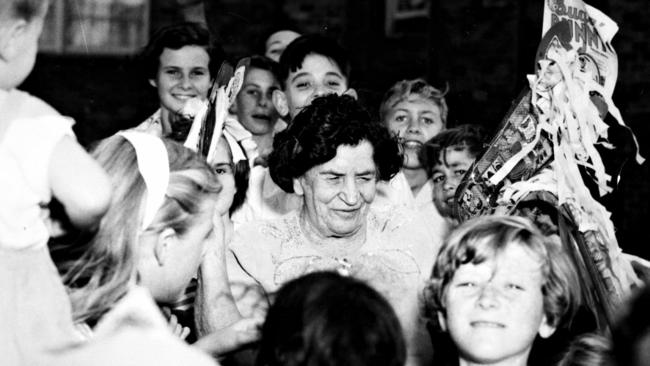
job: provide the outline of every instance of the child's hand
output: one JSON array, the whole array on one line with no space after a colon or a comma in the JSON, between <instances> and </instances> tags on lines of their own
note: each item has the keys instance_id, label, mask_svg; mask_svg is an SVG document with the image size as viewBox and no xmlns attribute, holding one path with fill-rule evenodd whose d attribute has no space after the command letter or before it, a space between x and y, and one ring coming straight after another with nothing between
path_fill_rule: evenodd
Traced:
<instances>
[{"instance_id":1,"label":"child's hand","mask_svg":"<svg viewBox=\"0 0 650 366\"><path fill-rule=\"evenodd\" d=\"M226 327L208 335L198 340L194 345L200 349L210 354L216 355L220 355L237 350L258 340L260 336L260 329L264 319L260 317L252 317L250 318L244 318Z\"/></svg>"},{"instance_id":2,"label":"child's hand","mask_svg":"<svg viewBox=\"0 0 650 366\"><path fill-rule=\"evenodd\" d=\"M166 307L162 308L162 310L165 315L168 319L169 328L173 334L182 340L185 340L188 336L190 332L189 328L184 326L178 322L178 318L173 314L172 314L170 309Z\"/></svg>"}]
</instances>

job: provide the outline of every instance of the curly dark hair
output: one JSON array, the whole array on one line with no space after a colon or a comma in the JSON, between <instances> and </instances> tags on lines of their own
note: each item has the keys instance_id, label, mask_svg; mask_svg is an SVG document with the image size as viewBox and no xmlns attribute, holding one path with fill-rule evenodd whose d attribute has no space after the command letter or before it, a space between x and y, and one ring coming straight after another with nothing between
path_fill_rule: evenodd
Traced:
<instances>
[{"instance_id":1,"label":"curly dark hair","mask_svg":"<svg viewBox=\"0 0 650 366\"><path fill-rule=\"evenodd\" d=\"M270 175L274 182L286 192L293 193L293 179L302 176L313 167L328 162L336 156L337 148L342 145L355 146L366 139L372 146L374 151L373 157L377 170L377 179L386 181L392 178L401 168L402 160L397 141L383 125L372 120L370 115L352 96L331 94L316 99L296 116L288 128L275 136L272 151L268 158Z\"/></svg>"},{"instance_id":2,"label":"curly dark hair","mask_svg":"<svg viewBox=\"0 0 650 366\"><path fill-rule=\"evenodd\" d=\"M164 27L157 30L151 37L148 43L141 52L139 56L139 65L143 74L148 79L155 79L159 68L160 56L163 52L165 48L176 50L189 45L199 46L205 48L210 58L208 67L212 78L216 77L220 66L226 59L226 55L220 44L211 41L209 32L205 27L198 23L190 22L183 22Z\"/></svg>"},{"instance_id":3,"label":"curly dark hair","mask_svg":"<svg viewBox=\"0 0 650 366\"><path fill-rule=\"evenodd\" d=\"M324 366L344 365L355 366L369 365L386 366L399 366L404 364L406 356L405 345L399 321L386 299L365 283L357 279L342 276L333 272L315 272L288 282L278 291L275 302L269 309L262 331L260 348L256 365L261 366L296 366L301 365Z\"/></svg>"}]
</instances>

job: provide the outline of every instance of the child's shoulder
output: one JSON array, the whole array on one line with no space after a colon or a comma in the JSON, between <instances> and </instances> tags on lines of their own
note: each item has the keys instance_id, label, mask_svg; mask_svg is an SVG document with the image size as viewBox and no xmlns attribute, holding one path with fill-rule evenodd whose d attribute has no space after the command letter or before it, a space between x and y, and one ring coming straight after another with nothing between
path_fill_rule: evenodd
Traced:
<instances>
[{"instance_id":1,"label":"child's shoulder","mask_svg":"<svg viewBox=\"0 0 650 366\"><path fill-rule=\"evenodd\" d=\"M0 110L4 119L15 120L13 119L34 118L48 116L61 116L54 108L44 101L26 92L17 89L13 89L5 94L1 103L0 104Z\"/></svg>"}]
</instances>

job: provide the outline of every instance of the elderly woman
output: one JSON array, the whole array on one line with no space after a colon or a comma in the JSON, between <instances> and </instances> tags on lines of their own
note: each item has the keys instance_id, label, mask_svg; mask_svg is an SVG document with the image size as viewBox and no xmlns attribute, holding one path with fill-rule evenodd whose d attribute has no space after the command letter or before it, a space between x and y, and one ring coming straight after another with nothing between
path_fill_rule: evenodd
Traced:
<instances>
[{"instance_id":1,"label":"elderly woman","mask_svg":"<svg viewBox=\"0 0 650 366\"><path fill-rule=\"evenodd\" d=\"M231 246L234 257L228 268L231 285L241 311L246 312L263 309L274 292L284 283L305 274L319 270L331 270L366 281L388 299L400 319L408 346L410 364L429 364L432 347L418 313L418 295L431 269L439 244L430 240L422 223L414 212L403 209L379 210L372 206L378 181L386 181L396 174L402 164L398 145L384 126L371 120L370 115L350 96L327 95L316 99L299 113L287 129L276 136L269 162L270 175L283 190L297 194L303 201L300 209L277 219L246 224L236 231Z\"/></svg>"}]
</instances>

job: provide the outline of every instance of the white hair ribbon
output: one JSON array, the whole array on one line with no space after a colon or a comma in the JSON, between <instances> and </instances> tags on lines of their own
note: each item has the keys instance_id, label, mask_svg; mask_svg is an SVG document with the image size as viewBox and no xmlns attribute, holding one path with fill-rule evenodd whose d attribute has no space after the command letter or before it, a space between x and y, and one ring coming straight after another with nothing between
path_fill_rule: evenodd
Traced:
<instances>
[{"instance_id":1,"label":"white hair ribbon","mask_svg":"<svg viewBox=\"0 0 650 366\"><path fill-rule=\"evenodd\" d=\"M169 160L167 150L162 140L159 138L150 134L136 131L124 131L117 133L130 142L135 149L139 171L144 181L146 186L145 207L142 219L142 230L146 230L153 221L157 212L163 204L169 181Z\"/></svg>"},{"instance_id":2,"label":"white hair ribbon","mask_svg":"<svg viewBox=\"0 0 650 366\"><path fill-rule=\"evenodd\" d=\"M252 134L247 130L234 118L227 117L224 122L223 129L223 135L230 148L233 159L233 163L238 163L239 161L246 160L250 158L245 150L252 141Z\"/></svg>"}]
</instances>

